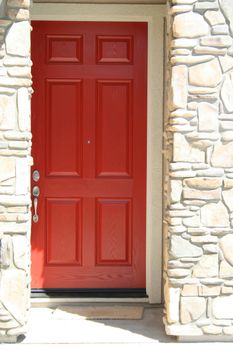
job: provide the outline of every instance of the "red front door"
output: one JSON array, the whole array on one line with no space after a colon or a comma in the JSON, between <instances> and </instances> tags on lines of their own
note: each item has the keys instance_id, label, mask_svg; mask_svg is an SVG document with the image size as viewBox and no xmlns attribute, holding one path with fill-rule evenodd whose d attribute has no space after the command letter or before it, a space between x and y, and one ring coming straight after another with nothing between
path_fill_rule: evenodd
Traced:
<instances>
[{"instance_id":1,"label":"red front door","mask_svg":"<svg viewBox=\"0 0 233 350\"><path fill-rule=\"evenodd\" d=\"M32 51L34 92L32 102L33 152L34 162L33 170L38 169L41 178L37 181L32 180L32 186L39 186L38 209L39 221L32 224L32 288L145 288L145 223L146 201L146 111L147 39L147 24L143 23L61 22L49 22L33 21L32 42Z\"/></svg>"}]
</instances>

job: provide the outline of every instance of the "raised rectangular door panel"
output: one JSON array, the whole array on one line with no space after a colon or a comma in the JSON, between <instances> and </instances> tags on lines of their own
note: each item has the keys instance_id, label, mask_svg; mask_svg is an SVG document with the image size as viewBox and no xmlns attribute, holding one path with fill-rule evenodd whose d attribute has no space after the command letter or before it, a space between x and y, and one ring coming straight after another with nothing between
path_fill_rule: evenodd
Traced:
<instances>
[{"instance_id":1,"label":"raised rectangular door panel","mask_svg":"<svg viewBox=\"0 0 233 350\"><path fill-rule=\"evenodd\" d=\"M146 195L146 154L147 78L147 23L73 22L33 21L32 42L33 77L34 91L32 102L33 154L34 160L33 170L38 169L41 177L38 182L32 181L32 186L39 185L40 191L38 207L39 221L33 224L32 233L32 288L145 288Z\"/></svg>"}]
</instances>

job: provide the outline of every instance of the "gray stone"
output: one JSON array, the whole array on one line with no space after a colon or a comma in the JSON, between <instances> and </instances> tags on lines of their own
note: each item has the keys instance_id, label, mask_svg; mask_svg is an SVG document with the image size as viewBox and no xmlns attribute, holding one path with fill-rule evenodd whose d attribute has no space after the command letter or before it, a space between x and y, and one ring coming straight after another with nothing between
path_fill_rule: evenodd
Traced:
<instances>
[{"instance_id":1,"label":"gray stone","mask_svg":"<svg viewBox=\"0 0 233 350\"><path fill-rule=\"evenodd\" d=\"M229 113L233 112L233 96L232 98L233 90L233 73L229 73L225 78L221 89L221 95L224 106Z\"/></svg>"},{"instance_id":2,"label":"gray stone","mask_svg":"<svg viewBox=\"0 0 233 350\"><path fill-rule=\"evenodd\" d=\"M199 120L198 125L199 131L208 131L206 132L213 131L217 131L218 129L218 110L217 106L206 102L200 102L198 108L198 114Z\"/></svg>"},{"instance_id":3,"label":"gray stone","mask_svg":"<svg viewBox=\"0 0 233 350\"><path fill-rule=\"evenodd\" d=\"M190 84L195 86L210 87L215 87L221 82L222 78L221 68L217 59L213 59L213 60L208 62L199 64L195 66L190 67L189 72L189 82Z\"/></svg>"},{"instance_id":4,"label":"gray stone","mask_svg":"<svg viewBox=\"0 0 233 350\"><path fill-rule=\"evenodd\" d=\"M217 142L214 147L214 150L211 159L211 163L213 167L232 168L233 166L233 142L225 143L227 144L222 144L221 142Z\"/></svg>"},{"instance_id":5,"label":"gray stone","mask_svg":"<svg viewBox=\"0 0 233 350\"><path fill-rule=\"evenodd\" d=\"M207 36L200 39L200 44L203 46L211 46L219 48L226 48L231 46L232 44L232 39L230 36L226 35L215 35L213 36Z\"/></svg>"},{"instance_id":6,"label":"gray stone","mask_svg":"<svg viewBox=\"0 0 233 350\"><path fill-rule=\"evenodd\" d=\"M229 226L229 216L226 208L221 201L217 203L211 203L206 205L201 208L201 221L204 226L209 227L225 227Z\"/></svg>"},{"instance_id":7,"label":"gray stone","mask_svg":"<svg viewBox=\"0 0 233 350\"><path fill-rule=\"evenodd\" d=\"M30 50L30 32L31 30L30 25L28 21L23 21L21 22L17 22L12 25L9 30L9 31L6 36L6 50L8 54L15 56L29 56Z\"/></svg>"},{"instance_id":8,"label":"gray stone","mask_svg":"<svg viewBox=\"0 0 233 350\"><path fill-rule=\"evenodd\" d=\"M193 268L193 276L196 277L200 278L211 277L217 277L218 275L218 254L212 254L210 255L203 255L200 260Z\"/></svg>"},{"instance_id":9,"label":"gray stone","mask_svg":"<svg viewBox=\"0 0 233 350\"><path fill-rule=\"evenodd\" d=\"M184 65L180 65L172 68L172 78L171 83L172 93L172 97L173 109L178 108L186 108L187 100L187 85L188 71L186 66Z\"/></svg>"},{"instance_id":10,"label":"gray stone","mask_svg":"<svg viewBox=\"0 0 233 350\"><path fill-rule=\"evenodd\" d=\"M214 299L213 300L213 316L218 319L233 319L233 295L229 296L221 296Z\"/></svg>"},{"instance_id":11,"label":"gray stone","mask_svg":"<svg viewBox=\"0 0 233 350\"><path fill-rule=\"evenodd\" d=\"M208 34L209 30L208 24L205 21L201 15L191 12L183 14L181 14L175 16L173 24L173 33L174 37L181 38L181 37L188 38L193 38L202 36Z\"/></svg>"},{"instance_id":12,"label":"gray stone","mask_svg":"<svg viewBox=\"0 0 233 350\"><path fill-rule=\"evenodd\" d=\"M206 303L205 298L199 297L181 297L181 303L180 307L181 309L180 313L181 319L181 323L184 324L190 323L197 320L202 316L205 314L206 308Z\"/></svg>"},{"instance_id":13,"label":"gray stone","mask_svg":"<svg viewBox=\"0 0 233 350\"><path fill-rule=\"evenodd\" d=\"M188 241L178 236L172 236L171 239L171 254L174 258L191 257L200 257L202 254L202 249L192 244Z\"/></svg>"}]
</instances>

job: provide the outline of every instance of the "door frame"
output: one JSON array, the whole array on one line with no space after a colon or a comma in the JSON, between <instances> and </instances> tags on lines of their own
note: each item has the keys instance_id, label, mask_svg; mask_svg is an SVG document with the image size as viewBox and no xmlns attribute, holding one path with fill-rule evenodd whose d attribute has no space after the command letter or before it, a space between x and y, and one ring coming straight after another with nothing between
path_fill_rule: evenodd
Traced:
<instances>
[{"instance_id":1,"label":"door frame","mask_svg":"<svg viewBox=\"0 0 233 350\"><path fill-rule=\"evenodd\" d=\"M162 289L162 148L163 126L163 96L164 36L164 18L166 14L166 6L162 5L157 5L95 4L86 4L34 3L31 10L31 20L58 21L98 21L102 22L106 21L127 22L148 22L148 58L147 89L148 93L147 100L147 150L146 219L146 290L148 297L150 303L161 303Z\"/></svg>"}]
</instances>

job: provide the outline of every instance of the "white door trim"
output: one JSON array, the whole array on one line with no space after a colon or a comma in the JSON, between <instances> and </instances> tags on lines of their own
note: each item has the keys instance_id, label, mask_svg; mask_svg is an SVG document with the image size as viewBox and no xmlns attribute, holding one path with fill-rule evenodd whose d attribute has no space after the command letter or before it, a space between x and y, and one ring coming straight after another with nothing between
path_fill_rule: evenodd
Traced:
<instances>
[{"instance_id":1,"label":"white door trim","mask_svg":"<svg viewBox=\"0 0 233 350\"><path fill-rule=\"evenodd\" d=\"M94 4L68 4L34 3L31 10L31 20L45 20L88 21L109 21L148 22L148 88L147 107L148 111L147 116L147 197L146 220L146 289L150 303L161 303L162 275L162 164L163 96L163 41L164 19L166 12L166 6L162 5L158 5Z\"/></svg>"}]
</instances>

